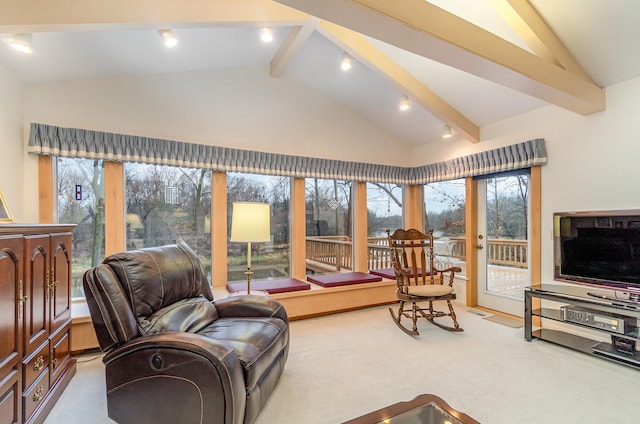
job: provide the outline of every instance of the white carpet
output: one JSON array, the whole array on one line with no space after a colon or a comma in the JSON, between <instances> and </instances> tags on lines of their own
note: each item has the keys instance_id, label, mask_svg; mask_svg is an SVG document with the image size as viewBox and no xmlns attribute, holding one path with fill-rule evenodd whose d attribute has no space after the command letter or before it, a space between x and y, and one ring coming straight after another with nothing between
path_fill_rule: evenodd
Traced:
<instances>
[{"instance_id":1,"label":"white carpet","mask_svg":"<svg viewBox=\"0 0 640 424\"><path fill-rule=\"evenodd\" d=\"M514 328L523 328L524 326L523 320L519 320L517 319L506 317L498 315L490 315L483 318L489 321Z\"/></svg>"},{"instance_id":2,"label":"white carpet","mask_svg":"<svg viewBox=\"0 0 640 424\"><path fill-rule=\"evenodd\" d=\"M312 424L339 423L399 401L409 400L422 393L430 393L440 396L452 406L485 424L518 423L601 424L640 422L640 371L541 341L525 342L522 330L494 323L467 311L464 306L456 305L459 321L465 332L450 333L429 324L424 320L419 321L420 336L410 337L395 326L386 307L382 307L299 321L291 322L291 349L284 373L277 387L257 419L255 424L296 423ZM78 372L45 423L49 424L66 423L108 423L104 395L96 395L104 386L104 377L99 360L79 365Z\"/></svg>"}]
</instances>

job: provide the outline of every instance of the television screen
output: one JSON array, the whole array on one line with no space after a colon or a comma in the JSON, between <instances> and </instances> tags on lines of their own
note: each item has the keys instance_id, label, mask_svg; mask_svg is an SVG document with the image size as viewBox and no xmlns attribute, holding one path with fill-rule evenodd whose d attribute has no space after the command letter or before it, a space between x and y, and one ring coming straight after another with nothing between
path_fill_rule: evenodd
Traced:
<instances>
[{"instance_id":1,"label":"television screen","mask_svg":"<svg viewBox=\"0 0 640 424\"><path fill-rule=\"evenodd\" d=\"M604 288L640 290L640 211L572 212L554 213L554 276L556 280L599 286Z\"/></svg>"}]
</instances>

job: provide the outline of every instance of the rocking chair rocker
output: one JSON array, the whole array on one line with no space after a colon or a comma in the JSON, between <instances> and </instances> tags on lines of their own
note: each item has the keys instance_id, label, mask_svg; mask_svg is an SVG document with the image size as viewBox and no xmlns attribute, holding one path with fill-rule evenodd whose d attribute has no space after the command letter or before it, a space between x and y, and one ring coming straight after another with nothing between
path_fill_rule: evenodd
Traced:
<instances>
[{"instance_id":1,"label":"rocking chair rocker","mask_svg":"<svg viewBox=\"0 0 640 424\"><path fill-rule=\"evenodd\" d=\"M453 286L454 277L456 272L462 272L460 267L451 267L441 270L436 268L434 264L433 237L433 229L427 235L415 229L397 229L391 234L387 228L388 239L394 269L397 281L397 296L399 300L399 308L397 316L391 307L389 310L397 326L409 335L419 335L417 328L417 322L418 314L433 324L448 331L464 331L458 324L451 300L457 299ZM448 313L441 311L434 310L433 301L446 301L449 311ZM453 321L453 327L444 325L433 320L448 315ZM403 317L412 319L412 331L400 322ZM412 304L411 311L405 311L405 305L408 301ZM417 302L428 302L428 307L420 307ZM427 253L429 257L429 263L427 264Z\"/></svg>"}]
</instances>

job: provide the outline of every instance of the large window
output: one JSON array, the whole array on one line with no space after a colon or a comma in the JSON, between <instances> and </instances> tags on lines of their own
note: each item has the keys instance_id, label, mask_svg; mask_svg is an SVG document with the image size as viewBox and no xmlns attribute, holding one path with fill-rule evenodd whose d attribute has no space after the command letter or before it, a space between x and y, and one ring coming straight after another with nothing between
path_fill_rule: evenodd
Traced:
<instances>
[{"instance_id":1,"label":"large window","mask_svg":"<svg viewBox=\"0 0 640 424\"><path fill-rule=\"evenodd\" d=\"M403 205L403 201L402 194L403 186L395 184L371 183L367 183L367 237L386 237L386 229L394 230L402 227Z\"/></svg>"},{"instance_id":2,"label":"large window","mask_svg":"<svg viewBox=\"0 0 640 424\"><path fill-rule=\"evenodd\" d=\"M61 158L54 158L56 164L57 210L58 222L77 224L73 234L72 253L72 297L84 297L82 285L82 276L86 270L96 265L102 261L104 253L104 163L100 160Z\"/></svg>"},{"instance_id":3,"label":"large window","mask_svg":"<svg viewBox=\"0 0 640 424\"><path fill-rule=\"evenodd\" d=\"M186 242L200 257L206 274L210 274L211 264L211 172L210 170L130 163L126 163L125 168L126 234L126 246L128 250L133 249L171 244L179 240Z\"/></svg>"},{"instance_id":4,"label":"large window","mask_svg":"<svg viewBox=\"0 0 640 424\"><path fill-rule=\"evenodd\" d=\"M352 261L352 185L351 181L310 178L305 181L306 200L306 234L307 270L308 274L348 271L353 270Z\"/></svg>"},{"instance_id":5,"label":"large window","mask_svg":"<svg viewBox=\"0 0 640 424\"><path fill-rule=\"evenodd\" d=\"M290 276L290 233L289 229L290 203L290 177L273 176L239 173L227 173L227 208L228 214L227 227L227 234L230 235L233 202L261 202L270 204L271 241L266 243L252 243L252 263L253 279L263 279L282 278ZM246 281L247 257L247 243L228 242L227 249L228 281Z\"/></svg>"},{"instance_id":6,"label":"large window","mask_svg":"<svg viewBox=\"0 0 640 424\"><path fill-rule=\"evenodd\" d=\"M367 183L367 231L368 269L373 270L391 267L386 230L388 229L392 232L396 229L403 227L403 186L397 184L375 183Z\"/></svg>"},{"instance_id":7,"label":"large window","mask_svg":"<svg viewBox=\"0 0 640 424\"><path fill-rule=\"evenodd\" d=\"M424 221L425 231L434 230L434 248L438 265L445 267L451 265L460 266L463 270L463 274L466 273L466 260L465 256L466 242L465 237L466 215L466 195L464 178L427 184L424 189L424 209L425 217Z\"/></svg>"}]
</instances>

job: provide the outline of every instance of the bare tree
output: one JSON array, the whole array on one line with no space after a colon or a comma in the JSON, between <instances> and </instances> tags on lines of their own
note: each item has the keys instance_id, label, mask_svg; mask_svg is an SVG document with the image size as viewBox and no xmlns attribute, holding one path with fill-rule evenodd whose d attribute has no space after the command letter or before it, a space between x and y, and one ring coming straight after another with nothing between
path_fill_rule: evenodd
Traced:
<instances>
[{"instance_id":1,"label":"bare tree","mask_svg":"<svg viewBox=\"0 0 640 424\"><path fill-rule=\"evenodd\" d=\"M511 176L494 178L487 182L487 191L488 195L487 204L487 217L488 233L491 237L517 239L527 239L528 177L524 175Z\"/></svg>"}]
</instances>

